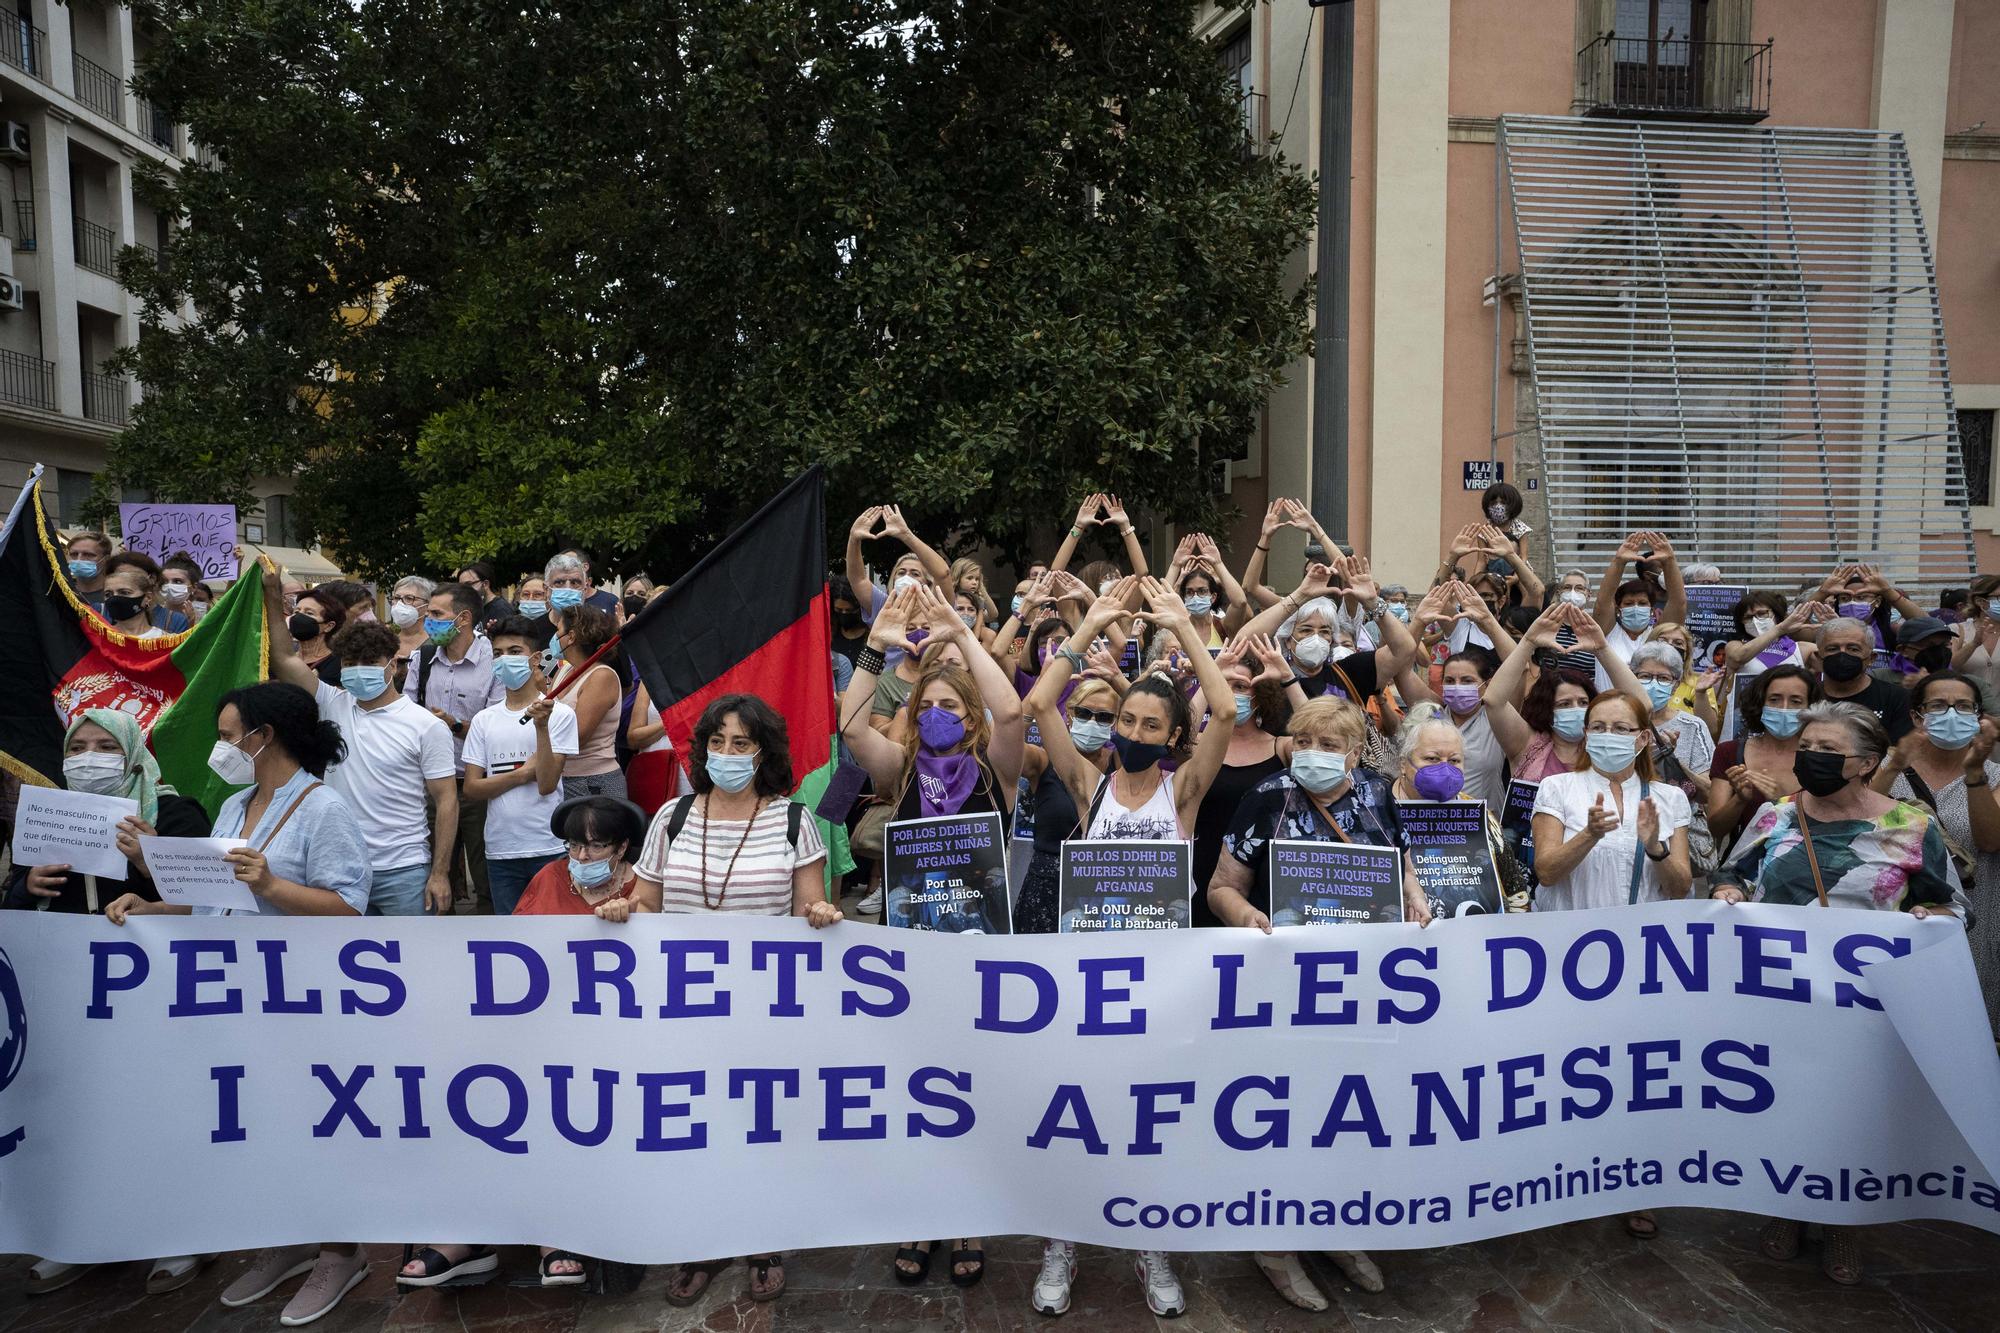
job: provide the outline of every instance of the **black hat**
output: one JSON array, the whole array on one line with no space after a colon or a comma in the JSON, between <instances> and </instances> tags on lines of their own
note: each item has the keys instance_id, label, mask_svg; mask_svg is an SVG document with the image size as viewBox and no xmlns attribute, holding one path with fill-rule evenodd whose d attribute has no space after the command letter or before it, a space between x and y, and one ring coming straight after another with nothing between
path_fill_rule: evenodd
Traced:
<instances>
[{"instance_id":1,"label":"black hat","mask_svg":"<svg viewBox=\"0 0 2000 1333\"><path fill-rule=\"evenodd\" d=\"M630 801L620 797L604 795L587 795L563 800L552 813L550 824L551 835L559 839L567 838L564 830L571 812L587 803L598 802L615 809L626 825L618 839L628 842L635 853L647 830L648 818L642 809Z\"/></svg>"}]
</instances>

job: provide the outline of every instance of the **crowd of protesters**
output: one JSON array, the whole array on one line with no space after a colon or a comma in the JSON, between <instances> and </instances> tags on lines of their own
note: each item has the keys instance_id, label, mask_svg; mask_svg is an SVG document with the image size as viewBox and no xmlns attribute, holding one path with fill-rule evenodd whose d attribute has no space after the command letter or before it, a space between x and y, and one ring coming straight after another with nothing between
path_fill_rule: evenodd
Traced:
<instances>
[{"instance_id":1,"label":"crowd of protesters","mask_svg":"<svg viewBox=\"0 0 2000 1333\"><path fill-rule=\"evenodd\" d=\"M1493 830L1511 786L1532 786L1532 866L1508 881L1507 911L1601 910L1671 899L1863 907L1966 918L1989 1020L2000 1023L2000 947L1976 915L2000 885L2000 766L1992 761L2000 694L2000 576L1979 576L1926 610L1876 566L1835 562L1816 585L1779 587L1748 569L1719 653L1689 631L1689 584L1723 582L1723 571L1684 558L1665 531L1632 532L1601 569L1535 573L1518 492L1500 484L1426 581L1390 583L1293 500L1276 500L1234 569L1213 537L1189 533L1158 570L1116 496L1086 496L1049 558L1028 563L1009 589L972 557L949 561L889 504L859 515L829 585L831 660L797 667L831 672L844 753L867 774L869 793L843 824L799 804L786 719L759 697L732 694L708 705L681 756L625 659L599 651L659 590L642 578L605 591L582 552L565 551L511 581L477 561L438 581L414 572L379 590L340 580L308 588L266 568L271 677L221 701L210 767L238 790L214 818L164 784L136 724L119 712L87 711L69 724L61 780L72 789L130 797L140 809L117 833L133 873L115 897L64 865L13 867L6 906L129 916L178 911L152 893L136 839L151 832L245 838L230 860L265 914L591 914L617 924L645 912L745 912L851 929L881 914L880 827L889 820L990 811L1034 820L1010 916L1016 933L1056 932L1058 861L1066 838L1189 841L1195 927L1272 930L1267 846L1274 838L1353 842L1403 848L1405 920L1430 922L1398 801L1483 801ZM204 615L215 594L198 576L82 533L68 541L68 571L80 599L117 629L139 636L179 633ZM331 1311L368 1270L359 1246L331 1243L261 1252L221 1298L245 1306L303 1275L282 1322L303 1325ZM415 1237L396 1281L419 1288L482 1278L499 1265L492 1247ZM1072 1242L1050 1238L1030 1298L1043 1315L1067 1311L1078 1268ZM1313 1311L1329 1303L1296 1254L1258 1253L1254 1261L1286 1302ZM1187 1304L1168 1255L1145 1250L1131 1264L1149 1309L1173 1317ZM1819 1259L1834 1282L1861 1280L1855 1231L1826 1227ZM691 1305L733 1259L680 1265L666 1299ZM948 1240L948 1280L969 1287L985 1273L980 1237ZM887 1260L896 1281L925 1282L938 1241L913 1239ZM588 1257L545 1246L538 1278L552 1287L585 1282ZM752 1299L784 1291L783 1255L748 1255ZM183 1286L212 1255L153 1260L149 1290ZM1270 540L1287 526L1306 536L1306 564L1279 576ZM1388 1280L1369 1254L1343 1250L1332 1259L1364 1291ZM1774 1259L1800 1253L1800 1224L1775 1220L1760 1241ZM89 1267L41 1261L30 1290L55 1290ZM1623 1219L1640 1240L1660 1232L1649 1212Z\"/></svg>"}]
</instances>

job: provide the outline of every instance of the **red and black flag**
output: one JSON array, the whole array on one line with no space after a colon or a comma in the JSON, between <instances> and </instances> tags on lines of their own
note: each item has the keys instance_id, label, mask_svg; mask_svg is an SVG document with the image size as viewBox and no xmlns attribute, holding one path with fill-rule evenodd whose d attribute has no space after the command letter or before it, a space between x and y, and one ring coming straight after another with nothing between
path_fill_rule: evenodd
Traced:
<instances>
[{"instance_id":1,"label":"red and black flag","mask_svg":"<svg viewBox=\"0 0 2000 1333\"><path fill-rule=\"evenodd\" d=\"M785 718L800 800L815 802L832 769L836 731L827 589L823 469L815 466L793 481L625 626L622 638L683 764L703 762L692 750L693 729L704 709L716 698L737 692L758 695Z\"/></svg>"}]
</instances>

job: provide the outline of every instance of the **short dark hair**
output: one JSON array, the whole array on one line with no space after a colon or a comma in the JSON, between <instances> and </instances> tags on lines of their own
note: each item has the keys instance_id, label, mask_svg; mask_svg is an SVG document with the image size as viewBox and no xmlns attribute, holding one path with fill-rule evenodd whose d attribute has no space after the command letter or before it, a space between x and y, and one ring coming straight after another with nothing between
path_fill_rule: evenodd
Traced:
<instances>
[{"instance_id":1,"label":"short dark hair","mask_svg":"<svg viewBox=\"0 0 2000 1333\"><path fill-rule=\"evenodd\" d=\"M1498 670L1499 662L1491 650L1477 645L1469 645L1464 648L1449 655L1441 666L1448 667L1455 662L1464 662L1472 665L1482 681L1490 681Z\"/></svg>"},{"instance_id":2,"label":"short dark hair","mask_svg":"<svg viewBox=\"0 0 2000 1333\"><path fill-rule=\"evenodd\" d=\"M560 836L567 842L618 842L626 844L626 854L622 859L631 862L645 838L644 820L635 820L636 809L628 803L609 796L597 795L566 802L560 812Z\"/></svg>"},{"instance_id":3,"label":"short dark hair","mask_svg":"<svg viewBox=\"0 0 2000 1333\"><path fill-rule=\"evenodd\" d=\"M470 585L453 582L439 584L433 591L432 597L442 595L448 597L453 606L454 613L463 612L476 617L485 603L479 593Z\"/></svg>"},{"instance_id":4,"label":"short dark hair","mask_svg":"<svg viewBox=\"0 0 2000 1333\"><path fill-rule=\"evenodd\" d=\"M100 575L107 576L121 569L135 569L148 579L152 588L159 587L161 571L160 567L151 557L137 551L125 550L109 556L102 564L99 571Z\"/></svg>"},{"instance_id":5,"label":"short dark hair","mask_svg":"<svg viewBox=\"0 0 2000 1333\"><path fill-rule=\"evenodd\" d=\"M355 607L365 604L373 606L373 595L365 585L352 580L336 579L315 586L311 591L323 606L330 606L328 599L331 598L341 612L343 621L351 615Z\"/></svg>"},{"instance_id":6,"label":"short dark hair","mask_svg":"<svg viewBox=\"0 0 2000 1333\"><path fill-rule=\"evenodd\" d=\"M465 572L471 571L478 580L491 587L496 577L495 567L488 561L476 560L460 566L454 573L454 581L458 580Z\"/></svg>"},{"instance_id":7,"label":"short dark hair","mask_svg":"<svg viewBox=\"0 0 2000 1333\"><path fill-rule=\"evenodd\" d=\"M489 641L505 637L518 637L526 640L539 649L545 648L554 631L553 627L546 617L531 617L517 614L500 619L488 632Z\"/></svg>"},{"instance_id":8,"label":"short dark hair","mask_svg":"<svg viewBox=\"0 0 2000 1333\"><path fill-rule=\"evenodd\" d=\"M338 762L346 755L346 747L338 726L320 717L314 695L291 683L267 681L230 690L217 703L217 717L224 708L235 706L246 732L270 727L275 743L313 777L322 777L329 766Z\"/></svg>"},{"instance_id":9,"label":"short dark hair","mask_svg":"<svg viewBox=\"0 0 2000 1333\"><path fill-rule=\"evenodd\" d=\"M177 551L162 563L162 571L171 569L178 570L189 574L192 582L202 582L205 578L205 572L200 564L190 555L183 551Z\"/></svg>"},{"instance_id":10,"label":"short dark hair","mask_svg":"<svg viewBox=\"0 0 2000 1333\"><path fill-rule=\"evenodd\" d=\"M1649 579L1641 578L1631 578L1619 584L1614 595L1614 604L1622 604L1626 597L1634 595L1642 595L1647 598L1648 604L1656 607L1660 604L1662 595L1660 587Z\"/></svg>"},{"instance_id":11,"label":"short dark hair","mask_svg":"<svg viewBox=\"0 0 2000 1333\"><path fill-rule=\"evenodd\" d=\"M1188 701L1174 681L1154 672L1147 672L1131 685L1122 700L1128 702L1137 694L1161 699L1167 705L1169 736L1178 733L1178 740L1171 743L1167 758L1177 763L1184 763L1191 756L1194 738L1192 710Z\"/></svg>"},{"instance_id":12,"label":"short dark hair","mask_svg":"<svg viewBox=\"0 0 2000 1333\"><path fill-rule=\"evenodd\" d=\"M1969 688L1981 712L1985 713L1984 695L1977 682L1970 676L1956 670L1943 670L1928 673L1910 689L1909 707L1912 714L1920 712L1931 688L1939 683L1959 683Z\"/></svg>"},{"instance_id":13,"label":"short dark hair","mask_svg":"<svg viewBox=\"0 0 2000 1333\"><path fill-rule=\"evenodd\" d=\"M1765 734L1762 712L1765 699L1772 684L1779 680L1798 679L1806 684L1808 706L1820 701L1823 696L1818 679L1801 666L1786 664L1763 671L1754 678L1746 689L1740 709L1740 721L1745 733Z\"/></svg>"},{"instance_id":14,"label":"short dark hair","mask_svg":"<svg viewBox=\"0 0 2000 1333\"><path fill-rule=\"evenodd\" d=\"M1497 501L1506 508L1506 522L1510 522L1519 517L1523 507L1523 499L1517 488L1507 482L1496 482L1483 492L1480 503L1482 516L1488 506Z\"/></svg>"},{"instance_id":15,"label":"short dark hair","mask_svg":"<svg viewBox=\"0 0 2000 1333\"><path fill-rule=\"evenodd\" d=\"M1771 610L1776 620L1782 621L1789 613L1789 601L1781 591L1764 589L1750 589L1734 605L1731 612L1736 631L1746 639L1753 638L1747 623L1755 611L1761 608Z\"/></svg>"},{"instance_id":16,"label":"short dark hair","mask_svg":"<svg viewBox=\"0 0 2000 1333\"><path fill-rule=\"evenodd\" d=\"M610 640L617 631L617 625L610 613L591 605L587 601L561 612L563 619L562 626L569 646L579 647L587 653L594 653Z\"/></svg>"},{"instance_id":17,"label":"short dark hair","mask_svg":"<svg viewBox=\"0 0 2000 1333\"><path fill-rule=\"evenodd\" d=\"M1542 670L1534 686L1525 696L1519 709L1522 720L1534 733L1553 734L1554 699L1559 688L1565 683L1582 690L1587 702L1596 692L1593 680L1574 669L1559 668Z\"/></svg>"},{"instance_id":18,"label":"short dark hair","mask_svg":"<svg viewBox=\"0 0 2000 1333\"><path fill-rule=\"evenodd\" d=\"M328 646L345 662L370 663L380 661L393 661L400 647L400 637L396 631L374 620L358 620L341 629L332 636Z\"/></svg>"},{"instance_id":19,"label":"short dark hair","mask_svg":"<svg viewBox=\"0 0 2000 1333\"><path fill-rule=\"evenodd\" d=\"M828 580L828 596L829 604L841 600L852 602L859 608L860 602L851 583L843 574L831 574Z\"/></svg>"},{"instance_id":20,"label":"short dark hair","mask_svg":"<svg viewBox=\"0 0 2000 1333\"><path fill-rule=\"evenodd\" d=\"M784 718L764 700L753 694L733 694L720 697L707 706L694 728L690 769L691 784L698 794L708 794L715 786L704 767L709 741L721 728L726 718L733 714L759 747L760 759L752 784L757 795L766 797L790 794L794 783L787 728Z\"/></svg>"},{"instance_id":21,"label":"short dark hair","mask_svg":"<svg viewBox=\"0 0 2000 1333\"><path fill-rule=\"evenodd\" d=\"M1029 633L1018 669L1028 676L1037 676L1042 666L1040 650L1047 639L1059 635L1066 640L1076 630L1058 613L1046 618L1037 624Z\"/></svg>"}]
</instances>

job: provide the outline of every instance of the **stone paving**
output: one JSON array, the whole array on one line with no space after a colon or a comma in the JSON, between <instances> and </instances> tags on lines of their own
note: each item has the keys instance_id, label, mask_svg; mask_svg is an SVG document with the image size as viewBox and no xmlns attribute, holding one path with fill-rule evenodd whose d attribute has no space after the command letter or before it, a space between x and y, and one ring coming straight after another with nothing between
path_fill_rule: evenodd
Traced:
<instances>
[{"instance_id":1,"label":"stone paving","mask_svg":"<svg viewBox=\"0 0 2000 1333\"><path fill-rule=\"evenodd\" d=\"M399 1295L393 1282L398 1250L371 1246L372 1272L336 1311L312 1326L318 1333L451 1330L504 1333L806 1333L813 1330L907 1333L1035 1329L1089 1333L1160 1329L1183 1333L1295 1330L1334 1333L1986 1333L2000 1329L2000 1237L1945 1222L1869 1227L1861 1238L1867 1278L1859 1288L1838 1288L1820 1273L1815 1246L1791 1264L1772 1263L1755 1250L1759 1219L1723 1212L1661 1209L1658 1240L1633 1241L1613 1217L1445 1249L1377 1254L1389 1289L1372 1295L1343 1286L1337 1270L1316 1255L1307 1261L1335 1306L1320 1315L1297 1310L1280 1300L1245 1255L1204 1253L1174 1257L1189 1300L1184 1318L1159 1321L1146 1309L1128 1254L1085 1246L1072 1309L1061 1321L1038 1317L1027 1305L1041 1244L1022 1236L990 1240L987 1278L969 1291L949 1285L941 1256L927 1284L907 1289L892 1281L887 1247L801 1251L787 1257L788 1291L770 1305L749 1302L740 1263L721 1276L701 1304L680 1310L661 1299L669 1269L651 1268L635 1293L616 1297L513 1287L506 1280L534 1274L534 1250L505 1250L501 1279L483 1287ZM249 1308L226 1310L215 1300L248 1256L224 1255L187 1288L155 1298L143 1295L143 1264L100 1267L63 1291L32 1299L20 1294L28 1259L0 1258L0 1333L218 1333L272 1329L296 1282Z\"/></svg>"}]
</instances>

